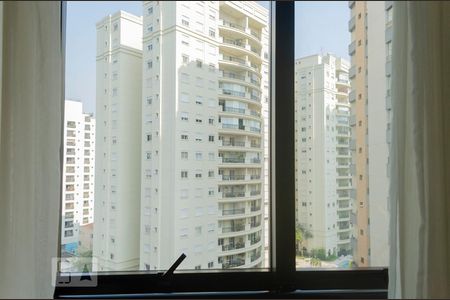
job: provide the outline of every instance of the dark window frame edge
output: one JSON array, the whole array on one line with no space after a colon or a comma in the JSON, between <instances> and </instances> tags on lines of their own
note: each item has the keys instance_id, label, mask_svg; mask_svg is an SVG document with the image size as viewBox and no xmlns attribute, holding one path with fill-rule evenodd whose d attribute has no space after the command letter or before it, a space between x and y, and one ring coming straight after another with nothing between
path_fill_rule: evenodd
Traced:
<instances>
[{"instance_id":1,"label":"dark window frame edge","mask_svg":"<svg viewBox=\"0 0 450 300\"><path fill-rule=\"evenodd\" d=\"M295 32L294 7L295 1L271 1L270 18L272 22L271 33L270 93L271 123L269 127L271 160L269 168L276 173L270 180L271 192L269 201L271 216L269 233L271 244L269 256L272 265L270 269L211 270L192 273L185 271L178 271L168 280L161 280L160 274L140 271L132 272L117 272L103 273L96 275L98 282L97 287L72 287L56 286L53 298L82 298L101 297L111 298L115 296L122 298L128 296L138 298L166 295L193 297L200 297L204 293L206 298L222 297L229 297L231 292L242 298L251 297L266 298L279 297L280 295L296 297L307 291L304 297L325 296L327 292L347 296L351 295L380 297L387 298L388 268L364 268L344 270L307 269L297 270L295 266L295 213L294 180L294 139L289 138L294 135L294 86L289 83L294 81L294 67L295 63L294 50ZM66 1L61 1L61 46L63 57L63 72L65 68L66 12ZM282 205L280 200L277 205L274 199L288 198ZM285 180L286 174L291 174L292 181ZM66 275L57 274L57 279L64 279ZM277 103L271 99L284 99ZM275 227L277 219L283 221ZM277 34L283 38L277 40ZM64 92L62 101L64 105ZM287 43L291 47L285 47Z\"/></svg>"}]
</instances>

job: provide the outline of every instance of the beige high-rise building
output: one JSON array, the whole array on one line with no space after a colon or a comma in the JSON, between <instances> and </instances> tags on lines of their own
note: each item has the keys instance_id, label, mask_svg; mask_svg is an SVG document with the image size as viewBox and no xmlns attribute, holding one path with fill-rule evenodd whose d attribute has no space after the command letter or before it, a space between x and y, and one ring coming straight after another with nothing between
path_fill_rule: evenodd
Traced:
<instances>
[{"instance_id":1,"label":"beige high-rise building","mask_svg":"<svg viewBox=\"0 0 450 300\"><path fill-rule=\"evenodd\" d=\"M351 18L349 22L349 29L352 38L349 47L349 52L351 59L350 77L352 90L349 98L352 105L352 114L351 118L352 134L353 163L352 167L354 190L353 196L355 205L353 221L355 227L353 245L354 261L359 267L372 266L386 266L388 262L388 212L387 208L389 187L388 182L388 145L390 137L390 63L392 31L392 1L349 1L349 7L351 11Z\"/></svg>"}]
</instances>

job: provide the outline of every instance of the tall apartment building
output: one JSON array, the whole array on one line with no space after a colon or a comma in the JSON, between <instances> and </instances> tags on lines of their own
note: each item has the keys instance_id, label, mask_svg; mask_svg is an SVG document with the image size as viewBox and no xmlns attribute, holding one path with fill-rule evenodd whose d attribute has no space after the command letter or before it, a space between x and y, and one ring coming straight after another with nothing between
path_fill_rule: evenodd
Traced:
<instances>
[{"instance_id":1,"label":"tall apartment building","mask_svg":"<svg viewBox=\"0 0 450 300\"><path fill-rule=\"evenodd\" d=\"M95 168L95 120L92 115L83 112L82 102L77 101L65 100L64 127L64 143L63 176L62 210L61 235L62 253L70 253L74 254L78 252L80 241L80 232L83 227L91 225L94 220L94 190Z\"/></svg>"},{"instance_id":2,"label":"tall apartment building","mask_svg":"<svg viewBox=\"0 0 450 300\"><path fill-rule=\"evenodd\" d=\"M351 63L350 74L352 90L350 94L350 101L352 105L352 149L354 153L353 178L356 189L354 194L355 204L355 226L354 261L359 266L386 266L388 262L388 193L389 189L388 172L389 160L388 147L390 136L390 79L391 67L390 63L392 32L392 1L349 1L349 7L351 11L351 18L349 22L349 29L353 41L349 46L349 53L351 57Z\"/></svg>"},{"instance_id":3,"label":"tall apartment building","mask_svg":"<svg viewBox=\"0 0 450 300\"><path fill-rule=\"evenodd\" d=\"M267 43L267 10L253 2L208 1L184 2L144 1L143 34L142 120L141 223L140 269L167 269L181 253L187 253L187 258L180 267L186 269L253 267L262 267L264 246L263 238L263 134L261 110L263 97L268 97L267 91L263 91L263 83L267 82L267 57L263 57L264 47Z\"/></svg>"},{"instance_id":4,"label":"tall apartment building","mask_svg":"<svg viewBox=\"0 0 450 300\"><path fill-rule=\"evenodd\" d=\"M352 183L350 168L351 157L350 152L350 129L349 125L350 107L348 100L349 84L348 75L349 63L345 60L329 54L325 56L314 55L298 59L295 65L295 98L296 196L296 221L312 234L312 238L306 239L304 245L307 251L323 249L327 255L351 254L351 246L352 228L350 220L352 205L350 198Z\"/></svg>"},{"instance_id":5,"label":"tall apartment building","mask_svg":"<svg viewBox=\"0 0 450 300\"><path fill-rule=\"evenodd\" d=\"M140 212L141 126L142 62L142 18L121 11L106 17L97 24L96 103L97 130L96 135L96 171L97 177L95 187L95 220L93 254L98 260L98 267L100 271L137 269L139 265L139 218Z\"/></svg>"}]
</instances>

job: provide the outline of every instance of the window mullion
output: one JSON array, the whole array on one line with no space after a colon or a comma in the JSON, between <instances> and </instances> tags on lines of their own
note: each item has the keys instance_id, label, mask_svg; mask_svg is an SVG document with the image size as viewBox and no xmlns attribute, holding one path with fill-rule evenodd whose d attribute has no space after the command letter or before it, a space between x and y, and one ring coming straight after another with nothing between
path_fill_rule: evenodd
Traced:
<instances>
[{"instance_id":1,"label":"window mullion","mask_svg":"<svg viewBox=\"0 0 450 300\"><path fill-rule=\"evenodd\" d=\"M272 100L271 105L271 127L270 131L271 141L271 194L272 198L271 205L272 224L271 222L272 268L276 275L280 289L290 289L294 281L295 267L295 180L294 109L294 67L295 63L294 50L294 1L273 1L273 6L271 43L272 50L271 75L272 90L271 95Z\"/></svg>"}]
</instances>

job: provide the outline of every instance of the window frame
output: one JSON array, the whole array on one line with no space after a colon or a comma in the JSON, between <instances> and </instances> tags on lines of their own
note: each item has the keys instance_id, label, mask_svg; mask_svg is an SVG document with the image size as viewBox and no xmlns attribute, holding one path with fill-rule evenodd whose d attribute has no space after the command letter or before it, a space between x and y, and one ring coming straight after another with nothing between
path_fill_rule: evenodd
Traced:
<instances>
[{"instance_id":1,"label":"window frame","mask_svg":"<svg viewBox=\"0 0 450 300\"><path fill-rule=\"evenodd\" d=\"M54 298L88 298L99 297L116 298L131 297L135 298L206 297L210 298L229 297L251 298L249 297L269 298L285 296L300 297L358 297L387 298L388 269L380 267L361 268L344 270L316 269L296 270L295 253L295 179L294 108L294 69L295 65L294 46L295 34L294 1L270 1L271 34L270 39L271 51L270 98L271 117L269 129L271 158L268 172L275 175L270 177L270 192L269 201L271 218L270 223L270 267L266 269L213 270L209 269L191 271L179 270L169 276L157 271L107 272L91 275L97 278L97 287L76 287L56 285ZM65 53L66 1L61 1L61 14L62 48ZM69 277L65 274L58 273L55 280L65 282ZM281 99L284 101L271 101L271 99ZM275 199L285 199L276 203Z\"/></svg>"}]
</instances>

